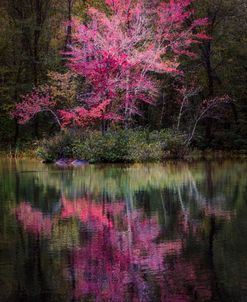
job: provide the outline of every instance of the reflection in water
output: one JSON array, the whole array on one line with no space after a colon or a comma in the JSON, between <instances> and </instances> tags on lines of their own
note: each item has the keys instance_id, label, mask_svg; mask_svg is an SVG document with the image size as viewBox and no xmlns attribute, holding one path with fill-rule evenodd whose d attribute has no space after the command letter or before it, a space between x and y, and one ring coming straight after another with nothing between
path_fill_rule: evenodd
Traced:
<instances>
[{"instance_id":1,"label":"reflection in water","mask_svg":"<svg viewBox=\"0 0 247 302\"><path fill-rule=\"evenodd\" d=\"M4 301L169 301L245 301L246 293L246 274L235 269L246 261L244 246L237 248L232 270L228 270L232 247L228 248L228 242L237 241L241 235L246 233L247 227L242 227L242 234L237 229L239 222L242 226L242 213L247 213L244 187L247 183L243 175L247 165L230 164L226 162L223 166L216 164L209 166L201 163L194 165L180 164L120 166L108 166L104 167L90 166L80 169L59 170L53 167L41 166L34 172L32 165L27 171L27 165L19 163L20 167L14 169L3 166L2 171L7 177L2 186L1 196L8 200L1 212L4 218L5 235L0 246L12 253L14 247L8 246L6 239L14 242L16 255L3 255L3 262L12 261L13 275L8 278L0 271L1 280L11 285L3 296ZM18 188L16 192L18 199L11 195L13 190L6 189L14 176L18 175ZM228 278L228 274L235 274L232 282ZM239 286L234 288L238 281ZM12 186L17 186L13 181Z\"/></svg>"},{"instance_id":2,"label":"reflection in water","mask_svg":"<svg viewBox=\"0 0 247 302\"><path fill-rule=\"evenodd\" d=\"M26 231L32 233L36 235L45 234L45 235L49 235L51 234L52 226L52 222L50 218L44 216L41 211L32 208L30 204L26 202L22 202L19 206L15 211L17 220L22 223L23 226Z\"/></svg>"},{"instance_id":3,"label":"reflection in water","mask_svg":"<svg viewBox=\"0 0 247 302\"><path fill-rule=\"evenodd\" d=\"M73 201L61 197L61 204L60 213L50 218L44 216L41 211L31 208L30 204L23 202L15 209L16 217L26 231L30 232L37 236L43 235L48 237L52 236L52 228L56 229L60 220L69 219L75 217L81 222L88 239L81 244L69 250L70 255L69 260L67 277L73 281L73 297L77 299L81 297L90 296L96 301L151 301L151 296L155 293L155 298L164 301L190 301L192 295L208 300L212 297L208 273L204 270L202 279L197 275L197 271L201 264L202 259L198 259L187 261L181 258L183 247L190 232L189 226L191 223L189 214L181 207L180 222L182 236L174 240L166 240L160 236L161 230L156 215L148 218L142 210L136 210L128 211L125 202L97 203L84 197ZM205 215L230 219L230 214L208 207L204 211ZM172 263L165 261L168 255L173 256ZM196 230L194 226L193 230L196 237Z\"/></svg>"},{"instance_id":4,"label":"reflection in water","mask_svg":"<svg viewBox=\"0 0 247 302\"><path fill-rule=\"evenodd\" d=\"M180 253L182 246L181 240L174 241L170 241L166 243L155 243L154 240L159 236L160 229L156 218L146 219L141 211L136 211L131 213L130 217L127 217L124 207L124 203L115 203L102 205L94 203L84 198L72 202L65 199L62 200L62 210L59 218L57 216L53 219L44 218L41 212L37 210L32 210L29 204L25 203L21 203L15 212L18 221L22 224L24 229L36 235L43 235L51 237L51 225L55 228L60 219L67 219L71 217L76 217L84 224L87 233L91 233L92 239L83 246L72 251L74 258L74 266L73 270L78 279L76 292L87 293L93 293L97 296L114 298L113 295L117 293L112 289L117 286L124 289L124 284L130 283L133 277L132 275L141 269L148 268L153 272L158 272L162 271L163 257L166 254ZM107 290L101 287L107 282L108 288ZM83 278L89 275L93 278L87 278ZM124 294L121 300L124 301ZM135 267L134 271L131 267Z\"/></svg>"}]
</instances>

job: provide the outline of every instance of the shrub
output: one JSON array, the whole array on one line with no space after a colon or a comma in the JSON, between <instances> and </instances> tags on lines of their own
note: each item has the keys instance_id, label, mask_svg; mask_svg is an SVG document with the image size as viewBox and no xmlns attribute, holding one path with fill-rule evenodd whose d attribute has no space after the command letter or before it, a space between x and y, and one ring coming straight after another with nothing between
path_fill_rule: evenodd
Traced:
<instances>
[{"instance_id":1,"label":"shrub","mask_svg":"<svg viewBox=\"0 0 247 302\"><path fill-rule=\"evenodd\" d=\"M182 133L175 131L171 129L163 129L160 131L155 131L151 132L149 137L150 141L159 141L162 147L163 152L163 156L166 158L172 157L173 158L180 158L184 157L187 153L188 149L185 142L186 140L186 136Z\"/></svg>"},{"instance_id":2,"label":"shrub","mask_svg":"<svg viewBox=\"0 0 247 302\"><path fill-rule=\"evenodd\" d=\"M90 161L91 162L123 162L126 155L127 149L126 150L127 137L123 131L113 132L107 132L104 136L98 131L91 131L86 133L83 141L79 139L75 140L72 147L73 153L73 158L82 158Z\"/></svg>"},{"instance_id":3,"label":"shrub","mask_svg":"<svg viewBox=\"0 0 247 302\"><path fill-rule=\"evenodd\" d=\"M73 156L72 149L73 137L70 132L65 131L67 132L61 132L55 136L49 139L44 139L41 144L41 147L39 147L37 152L38 156L42 158L45 161L53 161L59 158L70 158Z\"/></svg>"},{"instance_id":4,"label":"shrub","mask_svg":"<svg viewBox=\"0 0 247 302\"><path fill-rule=\"evenodd\" d=\"M162 145L160 141L155 139L151 140L149 139L150 137L149 132L145 131L129 131L128 134L127 150L127 154L125 158L127 162L141 162L154 161L158 161L162 159L163 155Z\"/></svg>"},{"instance_id":5,"label":"shrub","mask_svg":"<svg viewBox=\"0 0 247 302\"><path fill-rule=\"evenodd\" d=\"M103 135L98 131L70 131L62 132L50 139L43 141L41 146L39 149L39 156L46 160L51 161L60 158L71 158L84 159L93 162L138 162L159 161L166 157L179 157L184 148L184 137L180 134L175 133L169 130L155 131L150 132L146 130L122 130L109 131Z\"/></svg>"}]
</instances>

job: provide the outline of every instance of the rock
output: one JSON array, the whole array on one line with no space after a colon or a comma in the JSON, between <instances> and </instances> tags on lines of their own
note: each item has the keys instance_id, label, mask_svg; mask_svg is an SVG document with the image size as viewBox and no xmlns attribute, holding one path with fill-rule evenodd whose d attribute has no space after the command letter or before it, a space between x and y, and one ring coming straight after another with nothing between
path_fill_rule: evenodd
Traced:
<instances>
[{"instance_id":1,"label":"rock","mask_svg":"<svg viewBox=\"0 0 247 302\"><path fill-rule=\"evenodd\" d=\"M89 164L89 162L85 160L75 160L70 164L76 167L85 165Z\"/></svg>"},{"instance_id":2,"label":"rock","mask_svg":"<svg viewBox=\"0 0 247 302\"><path fill-rule=\"evenodd\" d=\"M69 167L73 166L74 167L78 167L88 164L89 162L85 160L81 160L75 159L77 160L62 158L55 161L55 164L60 167Z\"/></svg>"},{"instance_id":3,"label":"rock","mask_svg":"<svg viewBox=\"0 0 247 302\"><path fill-rule=\"evenodd\" d=\"M60 158L62 159L59 159L56 161L55 162L56 165L62 167L68 167L71 163L73 161L65 158Z\"/></svg>"}]
</instances>

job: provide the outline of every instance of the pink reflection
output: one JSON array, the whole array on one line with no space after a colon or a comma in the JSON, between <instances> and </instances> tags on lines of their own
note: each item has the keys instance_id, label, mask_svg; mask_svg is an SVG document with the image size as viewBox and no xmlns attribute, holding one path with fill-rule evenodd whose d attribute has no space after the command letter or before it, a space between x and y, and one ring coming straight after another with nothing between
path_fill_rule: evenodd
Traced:
<instances>
[{"instance_id":1,"label":"pink reflection","mask_svg":"<svg viewBox=\"0 0 247 302\"><path fill-rule=\"evenodd\" d=\"M77 199L76 201L71 201L63 197L62 202L62 207L61 218L63 219L73 217L78 217L83 223L92 222L96 222L100 226L106 225L112 228L113 224L109 217L109 214L116 215L124 209L124 203L105 204L102 208L102 204L97 204L88 199L84 198Z\"/></svg>"},{"instance_id":2,"label":"pink reflection","mask_svg":"<svg viewBox=\"0 0 247 302\"><path fill-rule=\"evenodd\" d=\"M133 287L131 301L146 301L149 290L149 286L144 277L146 271L152 279L163 278L165 255L172 254L179 254L182 249L182 242L179 240L171 241L164 243L156 243L157 236L159 235L160 229L156 218L150 219L146 219L141 211L135 211L128 220L126 215L122 215L124 228L105 228L98 231L89 243L74 252L74 271L76 278L75 294L76 298L87 295L93 295L97 301L126 301L126 296L129 288Z\"/></svg>"},{"instance_id":3,"label":"pink reflection","mask_svg":"<svg viewBox=\"0 0 247 302\"><path fill-rule=\"evenodd\" d=\"M40 210L34 209L32 208L30 204L26 202L22 202L19 206L19 207L15 209L15 212L17 220L22 224L25 230L36 235L45 234L45 235L49 235L51 234L52 226L52 221L49 217L45 217Z\"/></svg>"},{"instance_id":4,"label":"pink reflection","mask_svg":"<svg viewBox=\"0 0 247 302\"><path fill-rule=\"evenodd\" d=\"M178 218L178 229L183 239L161 241L160 236L161 231L157 217L148 218L142 210L129 210L124 202L106 203L97 203L89 198L84 197L73 201L65 198L61 199L61 212L51 217L44 216L40 210L32 208L30 204L26 202L21 203L15 211L17 219L23 226L26 231L36 235L42 234L52 238L54 226L59 226L59 221L73 217L77 218L90 232L92 236L81 244L78 248L70 250L69 270L65 273L68 279L73 279L73 295L75 299L88 298L94 301L149 301L155 289L160 297L160 301L169 302L182 302L191 301L191 297L198 297L198 300L211 300L212 287L210 283L210 271L200 258L184 259L183 250L192 231L193 236L200 239L199 234L200 225L196 225L187 211L180 211ZM231 216L228 212L220 211L210 207L202 209L205 216L211 215L228 220ZM197 274L202 270L204 274Z\"/></svg>"}]
</instances>

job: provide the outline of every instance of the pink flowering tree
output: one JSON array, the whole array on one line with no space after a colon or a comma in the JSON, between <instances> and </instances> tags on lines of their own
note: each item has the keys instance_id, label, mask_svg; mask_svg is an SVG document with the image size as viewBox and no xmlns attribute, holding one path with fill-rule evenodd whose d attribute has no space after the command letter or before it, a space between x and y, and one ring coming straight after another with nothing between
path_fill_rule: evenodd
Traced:
<instances>
[{"instance_id":1,"label":"pink flowering tree","mask_svg":"<svg viewBox=\"0 0 247 302\"><path fill-rule=\"evenodd\" d=\"M159 83L152 77L153 73L166 74L176 74L181 73L179 59L183 54L192 58L195 54L190 51L191 44L197 43L202 39L208 38L203 31L199 33L194 29L207 24L207 19L197 19L189 26L185 26L185 21L194 13L190 8L191 0L180 0L160 3L152 1L151 5L142 0L135 1L127 0L105 0L112 13L107 14L91 7L87 10L91 20L86 24L74 20L73 24L75 33L72 38L74 42L69 53L69 68L86 79L89 89L82 97L83 101L90 105L98 104L107 99L112 101L112 106L116 112L122 115L127 124L130 120L132 115L139 112L139 104L144 103L153 104L156 96L159 91Z\"/></svg>"},{"instance_id":2,"label":"pink flowering tree","mask_svg":"<svg viewBox=\"0 0 247 302\"><path fill-rule=\"evenodd\" d=\"M155 104L155 98L159 92L159 82L155 79L154 74L181 74L180 63L180 56L194 57L195 55L190 49L192 44L198 43L203 39L208 38L199 27L207 25L207 19L197 19L187 26L185 21L194 13L190 7L192 0L171 0L167 2L137 0L104 0L109 9L106 13L90 6L87 12L90 19L87 23L74 20L69 23L73 29L72 42L70 49L66 54L70 71L84 80L85 84L77 96L78 106L57 112L56 119L62 127L80 126L84 128L97 120L106 121L124 121L125 125L129 125L134 114L140 114L140 103ZM17 106L12 115L24 123L39 112L50 111L54 104L49 97L38 99L39 95L31 93Z\"/></svg>"}]
</instances>

